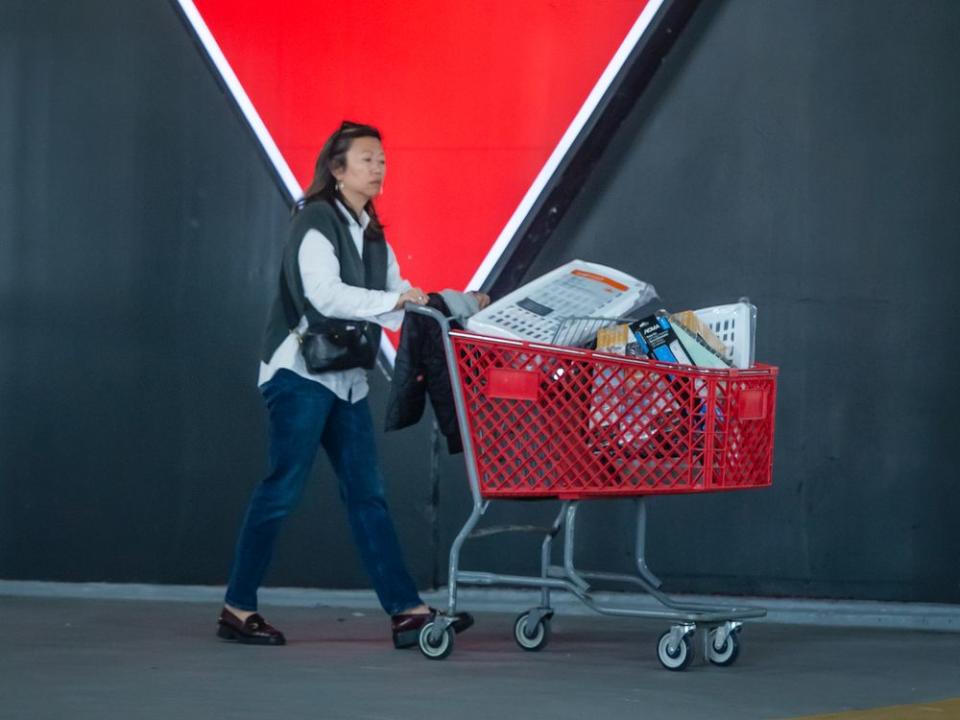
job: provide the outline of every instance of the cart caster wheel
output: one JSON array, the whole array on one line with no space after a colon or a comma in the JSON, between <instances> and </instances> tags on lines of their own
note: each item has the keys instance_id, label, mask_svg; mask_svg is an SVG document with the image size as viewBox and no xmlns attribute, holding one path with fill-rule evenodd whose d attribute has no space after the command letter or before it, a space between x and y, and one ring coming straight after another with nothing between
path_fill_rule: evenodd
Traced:
<instances>
[{"instance_id":1,"label":"cart caster wheel","mask_svg":"<svg viewBox=\"0 0 960 720\"><path fill-rule=\"evenodd\" d=\"M530 618L529 613L524 613L516 618L514 625L514 637L517 643L523 650L530 651L538 651L545 647L548 643L550 635L550 629L549 618L545 617L541 619L536 624L532 631L528 624Z\"/></svg>"},{"instance_id":2,"label":"cart caster wheel","mask_svg":"<svg viewBox=\"0 0 960 720\"><path fill-rule=\"evenodd\" d=\"M426 658L434 660L441 660L449 656L453 649L454 643L454 632L452 627L448 627L440 636L438 640L431 640L431 633L434 627L435 623L431 622L422 627L419 634L419 647L421 652Z\"/></svg>"},{"instance_id":3,"label":"cart caster wheel","mask_svg":"<svg viewBox=\"0 0 960 720\"><path fill-rule=\"evenodd\" d=\"M671 632L669 629L660 636L657 647L658 659L665 668L672 671L681 671L686 669L692 661L694 656L694 650L689 635L683 635L676 647L671 650L670 646Z\"/></svg>"},{"instance_id":4,"label":"cart caster wheel","mask_svg":"<svg viewBox=\"0 0 960 720\"><path fill-rule=\"evenodd\" d=\"M737 660L739 653L740 646L738 637L739 633L737 630L728 633L721 647L717 647L716 641L718 630L715 628L709 631L707 647L707 658L713 664L719 666L730 666Z\"/></svg>"}]
</instances>

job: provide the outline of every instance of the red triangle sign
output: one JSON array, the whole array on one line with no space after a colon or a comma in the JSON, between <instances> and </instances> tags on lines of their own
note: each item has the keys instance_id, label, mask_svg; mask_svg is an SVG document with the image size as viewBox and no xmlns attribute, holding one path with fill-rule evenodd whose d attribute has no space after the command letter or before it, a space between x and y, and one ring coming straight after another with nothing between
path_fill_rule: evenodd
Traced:
<instances>
[{"instance_id":1,"label":"red triangle sign","mask_svg":"<svg viewBox=\"0 0 960 720\"><path fill-rule=\"evenodd\" d=\"M309 182L320 145L344 118L374 124L382 131L388 162L385 190L377 205L405 277L428 290L466 287L483 279L498 245L506 244L532 198L563 154L563 143L573 133L642 32L663 0L513 0L509 2L460 3L447 0L384 0L350 4L313 0L267 3L257 0L178 0L293 195Z\"/></svg>"}]
</instances>

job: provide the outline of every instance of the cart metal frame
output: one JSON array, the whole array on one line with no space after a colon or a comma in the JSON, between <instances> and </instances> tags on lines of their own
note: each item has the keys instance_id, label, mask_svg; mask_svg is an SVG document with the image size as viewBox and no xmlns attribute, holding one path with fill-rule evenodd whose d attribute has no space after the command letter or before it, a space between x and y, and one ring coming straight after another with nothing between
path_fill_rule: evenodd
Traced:
<instances>
[{"instance_id":1,"label":"cart metal frame","mask_svg":"<svg viewBox=\"0 0 960 720\"><path fill-rule=\"evenodd\" d=\"M549 637L549 622L554 613L550 601L552 590L569 592L594 612L611 616L663 620L670 622L670 629L660 636L657 646L658 659L669 670L684 670L694 658L694 647L700 645L700 658L716 665L731 665L739 653L739 632L744 620L765 617L766 610L758 607L714 605L679 601L660 590L662 584L646 563L646 496L636 497L636 532L635 547L636 575L578 570L575 565L576 519L580 500L559 500L561 508L550 527L512 525L477 527L492 501L481 496L474 446L468 424L465 401L451 335L450 319L433 308L407 304L406 311L430 317L439 324L452 388L473 504L472 511L452 544L449 555L447 614L439 614L421 630L419 642L421 652L430 659L444 659L453 649L453 624L458 608L459 585L498 586L539 589L541 593L540 605L523 612L515 621L514 636L521 648L533 651L543 649ZM460 553L466 540L511 532L542 533L540 576L522 576L464 570L460 568ZM658 601L663 610L640 609L600 604L591 594L592 587L589 581L626 584L638 587ZM563 565L552 565L553 541L563 531Z\"/></svg>"}]
</instances>

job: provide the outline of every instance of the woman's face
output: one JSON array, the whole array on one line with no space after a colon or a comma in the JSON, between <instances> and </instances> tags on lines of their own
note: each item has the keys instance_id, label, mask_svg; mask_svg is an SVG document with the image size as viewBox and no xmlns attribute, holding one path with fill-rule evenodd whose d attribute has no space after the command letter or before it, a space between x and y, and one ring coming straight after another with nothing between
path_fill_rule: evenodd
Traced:
<instances>
[{"instance_id":1,"label":"woman's face","mask_svg":"<svg viewBox=\"0 0 960 720\"><path fill-rule=\"evenodd\" d=\"M381 193L385 172L385 155L380 141L372 137L361 137L353 140L346 154L346 165L332 172L339 183L343 183L341 191L348 199L362 199L364 204Z\"/></svg>"}]
</instances>

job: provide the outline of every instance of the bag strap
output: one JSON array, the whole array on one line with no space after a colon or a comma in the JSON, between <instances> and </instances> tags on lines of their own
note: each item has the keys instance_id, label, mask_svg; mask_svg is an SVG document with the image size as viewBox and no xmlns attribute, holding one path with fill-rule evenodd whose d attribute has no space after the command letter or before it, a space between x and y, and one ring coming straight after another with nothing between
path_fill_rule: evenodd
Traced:
<instances>
[{"instance_id":1,"label":"bag strap","mask_svg":"<svg viewBox=\"0 0 960 720\"><path fill-rule=\"evenodd\" d=\"M281 274L281 300L284 307L284 311L291 329L296 327L299 323L300 317L306 316L311 325L314 321L325 319L308 301L305 306L301 301L301 297L296 295L291 291L288 276L287 264L285 262L283 271Z\"/></svg>"},{"instance_id":2,"label":"bag strap","mask_svg":"<svg viewBox=\"0 0 960 720\"><path fill-rule=\"evenodd\" d=\"M302 335L296 330L302 316L307 318L308 328L317 325L323 326L326 318L315 309L305 298L302 293L298 295L292 291L293 284L290 277L295 270L295 264L291 260L291 248L289 244L285 249L280 280L281 290L281 299L289 330L292 334L297 335L298 340L302 342Z\"/></svg>"}]
</instances>

